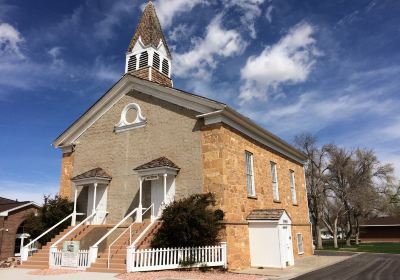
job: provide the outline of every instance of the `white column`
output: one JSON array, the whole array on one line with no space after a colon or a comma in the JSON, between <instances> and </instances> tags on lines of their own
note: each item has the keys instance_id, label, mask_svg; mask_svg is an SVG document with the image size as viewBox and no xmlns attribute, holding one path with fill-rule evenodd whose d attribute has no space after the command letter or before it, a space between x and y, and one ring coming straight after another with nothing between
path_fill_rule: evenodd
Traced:
<instances>
[{"instance_id":1,"label":"white column","mask_svg":"<svg viewBox=\"0 0 400 280\"><path fill-rule=\"evenodd\" d=\"M98 183L94 183L94 188L93 192L94 191L93 196L93 200L92 215L96 210L96 203L97 187ZM92 219L92 225L95 218L95 215Z\"/></svg>"},{"instance_id":2,"label":"white column","mask_svg":"<svg viewBox=\"0 0 400 280\"><path fill-rule=\"evenodd\" d=\"M163 177L164 181L163 179L164 195L163 204L165 205L167 201L166 202L167 196L167 174L163 174Z\"/></svg>"},{"instance_id":3,"label":"white column","mask_svg":"<svg viewBox=\"0 0 400 280\"><path fill-rule=\"evenodd\" d=\"M77 193L77 186L74 185L74 199L73 214L71 224L71 226L75 226L76 224L76 215Z\"/></svg>"},{"instance_id":4,"label":"white column","mask_svg":"<svg viewBox=\"0 0 400 280\"><path fill-rule=\"evenodd\" d=\"M22 258L24 243L24 238L25 238L24 234L21 235L20 246L20 255Z\"/></svg>"},{"instance_id":5,"label":"white column","mask_svg":"<svg viewBox=\"0 0 400 280\"><path fill-rule=\"evenodd\" d=\"M142 192L143 178L140 178L139 193L139 204L136 215L136 222L141 223L142 221Z\"/></svg>"}]
</instances>

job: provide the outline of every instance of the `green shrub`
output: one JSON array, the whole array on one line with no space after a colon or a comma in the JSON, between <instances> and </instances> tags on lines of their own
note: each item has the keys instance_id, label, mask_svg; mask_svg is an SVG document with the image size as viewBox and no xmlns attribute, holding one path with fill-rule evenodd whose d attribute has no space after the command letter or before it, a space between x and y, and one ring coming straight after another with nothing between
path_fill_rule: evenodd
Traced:
<instances>
[{"instance_id":1,"label":"green shrub","mask_svg":"<svg viewBox=\"0 0 400 280\"><path fill-rule=\"evenodd\" d=\"M39 211L37 215L32 215L28 216L25 226L26 232L30 233L32 239L35 238L51 227L59 222L67 216L72 213L73 209L73 204L67 199L56 195L53 199L50 195L46 196L45 194L44 199L44 203L42 207ZM69 219L39 239L39 243L43 244L51 240L51 238L69 226L72 221Z\"/></svg>"},{"instance_id":2,"label":"green shrub","mask_svg":"<svg viewBox=\"0 0 400 280\"><path fill-rule=\"evenodd\" d=\"M219 232L221 228L219 221L223 219L224 215L223 211L219 209L215 210L215 196L209 192L205 194L196 194L189 197L172 203L165 208L161 217L162 225L155 235L151 243L152 248L183 247L192 247L216 245L219 241Z\"/></svg>"}]
</instances>

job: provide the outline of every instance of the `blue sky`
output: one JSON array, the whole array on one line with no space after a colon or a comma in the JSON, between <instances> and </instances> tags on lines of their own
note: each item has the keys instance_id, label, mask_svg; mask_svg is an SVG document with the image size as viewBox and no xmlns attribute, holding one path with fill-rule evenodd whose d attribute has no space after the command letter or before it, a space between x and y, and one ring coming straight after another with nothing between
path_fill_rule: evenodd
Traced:
<instances>
[{"instance_id":1,"label":"blue sky","mask_svg":"<svg viewBox=\"0 0 400 280\"><path fill-rule=\"evenodd\" d=\"M173 77L175 87L183 89L228 103L289 142L299 133L308 132L316 134L321 143L331 142L348 147L365 147L374 149L383 163L392 162L396 167L396 175L400 175L400 23L400 2L395 0L368 1L342 0L333 1L259 0L154 0L169 45L173 52ZM124 70L125 52L140 16L145 1L127 0L46 1L0 0L0 144L2 148L0 159L0 196L39 201L43 193L56 193L58 189L61 153L50 146L51 142L119 79Z\"/></svg>"}]
</instances>

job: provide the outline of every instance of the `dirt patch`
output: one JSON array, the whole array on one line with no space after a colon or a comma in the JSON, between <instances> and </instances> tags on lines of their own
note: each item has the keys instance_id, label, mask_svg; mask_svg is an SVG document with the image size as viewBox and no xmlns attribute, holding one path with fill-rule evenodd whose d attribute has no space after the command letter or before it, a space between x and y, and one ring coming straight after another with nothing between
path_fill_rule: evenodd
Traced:
<instances>
[{"instance_id":1,"label":"dirt patch","mask_svg":"<svg viewBox=\"0 0 400 280\"><path fill-rule=\"evenodd\" d=\"M68 274L72 274L80 272L81 271L70 269L38 269L40 270L35 270L28 272L28 274L35 275L57 275Z\"/></svg>"},{"instance_id":2,"label":"dirt patch","mask_svg":"<svg viewBox=\"0 0 400 280\"><path fill-rule=\"evenodd\" d=\"M154 272L132 273L122 274L118 276L119 279L128 280L190 280L236 280L261 280L266 278L255 275L239 274L219 272L210 272L188 271L160 271L158 272Z\"/></svg>"}]
</instances>

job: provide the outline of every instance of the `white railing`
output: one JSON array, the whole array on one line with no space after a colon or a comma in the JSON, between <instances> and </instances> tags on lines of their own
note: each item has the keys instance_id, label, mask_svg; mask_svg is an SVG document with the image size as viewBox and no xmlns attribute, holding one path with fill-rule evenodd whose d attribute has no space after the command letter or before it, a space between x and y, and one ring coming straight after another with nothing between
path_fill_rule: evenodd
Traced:
<instances>
[{"instance_id":1,"label":"white railing","mask_svg":"<svg viewBox=\"0 0 400 280\"><path fill-rule=\"evenodd\" d=\"M115 244L115 242L129 230L129 245L133 244L132 243L132 229L133 225L137 222L134 222L126 229L110 244L108 248L107 267L107 268L111 268L110 267L111 247ZM154 204L151 204L151 206L147 208L143 213L142 211L142 216L150 209L152 209L151 216L152 217L151 220L153 223L154 211ZM101 243L99 242L98 242L99 244Z\"/></svg>"},{"instance_id":2,"label":"white railing","mask_svg":"<svg viewBox=\"0 0 400 280\"><path fill-rule=\"evenodd\" d=\"M77 254L76 266L72 266L79 269L85 269L90 266L89 265L89 251L87 250L79 250ZM57 268L62 267L64 266L63 259L63 252L60 250L56 249L56 250L50 252L50 267ZM72 267L71 266L67 266L70 267Z\"/></svg>"},{"instance_id":3,"label":"white railing","mask_svg":"<svg viewBox=\"0 0 400 280\"><path fill-rule=\"evenodd\" d=\"M205 266L222 266L226 268L227 264L227 250L226 243L224 242L219 245L213 246L182 248L169 248L147 249L132 251L128 251L133 255L129 258L128 268L128 272L151 271L182 268L184 266L196 267Z\"/></svg>"},{"instance_id":4,"label":"white railing","mask_svg":"<svg viewBox=\"0 0 400 280\"><path fill-rule=\"evenodd\" d=\"M21 262L26 261L28 258L31 245L37 241L42 237L60 225L66 221L74 215L77 215L77 213L72 213L66 217L59 222L48 229L40 235L34 239L29 243L22 248L21 251Z\"/></svg>"}]
</instances>

